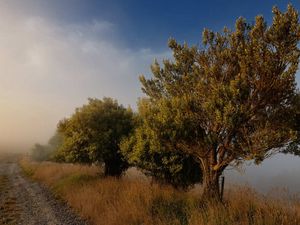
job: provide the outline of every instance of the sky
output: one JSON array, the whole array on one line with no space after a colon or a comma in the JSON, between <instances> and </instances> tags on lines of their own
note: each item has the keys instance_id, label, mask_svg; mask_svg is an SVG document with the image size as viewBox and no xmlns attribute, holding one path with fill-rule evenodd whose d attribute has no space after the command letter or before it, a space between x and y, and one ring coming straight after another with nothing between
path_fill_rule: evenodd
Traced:
<instances>
[{"instance_id":1,"label":"sky","mask_svg":"<svg viewBox=\"0 0 300 225\"><path fill-rule=\"evenodd\" d=\"M154 0L149 1L133 0L0 0L0 143L0 149L20 149L27 150L36 142L45 143L54 132L59 120L70 115L76 108L87 102L88 97L101 98L105 96L116 98L120 103L135 108L137 100L142 94L138 77L141 73L150 76L149 67L155 58L159 60L172 57L167 45L167 41L171 36L182 43L186 42L191 45L198 45L201 41L201 33L205 27L219 32L224 26L233 27L235 20L241 16L245 17L249 22L253 22L256 15L261 14L270 22L272 17L271 9L275 4L284 11L289 1L297 8L300 9L300 1L290 1L251 0L245 1L224 0L196 1L188 0L184 1L166 0L162 1Z\"/></svg>"}]
</instances>

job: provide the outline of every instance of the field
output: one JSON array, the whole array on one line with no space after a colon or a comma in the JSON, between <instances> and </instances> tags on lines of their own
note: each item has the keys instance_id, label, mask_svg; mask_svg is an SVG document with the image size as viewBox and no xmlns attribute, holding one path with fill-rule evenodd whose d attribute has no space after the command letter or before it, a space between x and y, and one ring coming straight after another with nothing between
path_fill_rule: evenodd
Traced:
<instances>
[{"instance_id":1,"label":"field","mask_svg":"<svg viewBox=\"0 0 300 225\"><path fill-rule=\"evenodd\" d=\"M201 190L196 188L188 192L182 192L166 186L160 186L150 182L142 177L131 174L120 179L104 178L99 168L79 165L51 163L49 162L38 163L23 159L20 164L26 174L33 179L45 184L60 198L64 200L84 218L88 220L91 224L104 225L137 225L141 224L148 225L222 225L290 225L300 224L300 199L296 196L286 196L285 193L278 193L276 198L264 196L247 187L239 187L235 186L225 190L224 204L218 204L206 203L199 198Z\"/></svg>"}]
</instances>

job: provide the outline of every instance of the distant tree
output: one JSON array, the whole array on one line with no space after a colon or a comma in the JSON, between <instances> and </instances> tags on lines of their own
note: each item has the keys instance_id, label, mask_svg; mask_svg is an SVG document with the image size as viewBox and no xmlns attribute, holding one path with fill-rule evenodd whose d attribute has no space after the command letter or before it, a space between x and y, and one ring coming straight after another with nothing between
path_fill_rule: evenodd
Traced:
<instances>
[{"instance_id":1,"label":"distant tree","mask_svg":"<svg viewBox=\"0 0 300 225\"><path fill-rule=\"evenodd\" d=\"M131 110L125 108L117 103L117 101L110 98L104 98L103 100L95 99L89 99L88 104L76 109L75 113L69 118L59 122L58 129L63 135L64 140L58 154L61 158L62 155L67 162L94 163L104 163L105 175L110 176L120 176L124 170L128 168L128 163L123 158L119 151L119 144L122 138L128 135L134 127L133 114Z\"/></svg>"},{"instance_id":2,"label":"distant tree","mask_svg":"<svg viewBox=\"0 0 300 225\"><path fill-rule=\"evenodd\" d=\"M140 111L139 120L140 118L139 125L130 136L122 141L121 150L123 154L130 164L142 170L146 175L150 176L160 183L166 184L170 184L176 188L182 189L186 189L192 186L196 183L200 183L202 180L202 172L199 163L190 155L185 154L172 148L170 150L168 145L164 145L159 139L154 132L145 125L142 118L146 118L145 123L150 120L155 114L149 110L148 110L143 107L147 107L147 100L139 100L139 113Z\"/></svg>"},{"instance_id":3,"label":"distant tree","mask_svg":"<svg viewBox=\"0 0 300 225\"><path fill-rule=\"evenodd\" d=\"M48 146L39 144L40 143L36 143L31 150L31 158L36 161L44 161L49 159L50 157L50 153L48 149Z\"/></svg>"},{"instance_id":4,"label":"distant tree","mask_svg":"<svg viewBox=\"0 0 300 225\"><path fill-rule=\"evenodd\" d=\"M49 140L47 144L45 145L44 145L37 143L34 146L31 150L31 158L37 161L41 161L52 160L58 149L62 144L63 140L62 139L62 135L58 132L56 132Z\"/></svg>"},{"instance_id":5,"label":"distant tree","mask_svg":"<svg viewBox=\"0 0 300 225\"><path fill-rule=\"evenodd\" d=\"M144 118L144 128L155 135L158 140L170 149L193 155L201 166L204 178L204 196L210 199L220 199L218 179L228 165L235 166L246 160L254 160L258 163L285 147L295 139L295 134L292 122L295 112L293 103L296 95L295 75L298 68L299 54L298 44L300 37L300 29L297 11L290 5L285 13L280 12L278 8L273 7L273 23L268 27L262 16L257 16L253 25L247 24L243 18L237 19L234 32L226 28L222 33L217 33L207 30L203 31L203 45L199 48L179 44L173 39L169 41L169 46L173 52L174 60L164 60L162 68L156 61L152 66L153 78L147 79L141 75L142 89L149 99L148 105L143 108L154 116Z\"/></svg>"}]
</instances>

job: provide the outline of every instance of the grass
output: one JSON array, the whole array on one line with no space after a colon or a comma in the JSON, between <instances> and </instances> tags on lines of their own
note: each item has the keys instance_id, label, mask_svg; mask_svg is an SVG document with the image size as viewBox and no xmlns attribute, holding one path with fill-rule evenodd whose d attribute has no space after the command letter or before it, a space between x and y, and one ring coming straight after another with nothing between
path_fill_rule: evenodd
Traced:
<instances>
[{"instance_id":1,"label":"grass","mask_svg":"<svg viewBox=\"0 0 300 225\"><path fill-rule=\"evenodd\" d=\"M92 167L68 164L46 163L34 163L27 160L22 160L20 164L25 171L33 178L47 185L58 195L66 201L84 218L91 222L91 224L104 225L183 225L291 225L300 224L300 200L296 196L288 201L282 198L273 198L260 195L253 190L247 187L234 187L225 192L225 203L216 205L211 203L206 203L199 198L199 191L195 190L189 193L177 191L170 187L153 184L149 183L146 179L134 179L130 177L119 179L101 177L101 171L96 167Z\"/></svg>"}]
</instances>

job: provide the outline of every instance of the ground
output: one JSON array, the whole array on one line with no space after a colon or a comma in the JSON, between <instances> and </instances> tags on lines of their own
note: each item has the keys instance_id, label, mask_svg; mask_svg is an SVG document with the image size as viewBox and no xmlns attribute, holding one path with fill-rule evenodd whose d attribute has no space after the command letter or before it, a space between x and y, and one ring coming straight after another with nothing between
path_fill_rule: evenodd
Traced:
<instances>
[{"instance_id":1,"label":"ground","mask_svg":"<svg viewBox=\"0 0 300 225\"><path fill-rule=\"evenodd\" d=\"M62 224L83 225L87 224L74 214L74 213L67 205L60 200L56 199L45 187L29 179L24 175L16 162L0 162L0 225L4 224L15 225L13 224L40 225L62 225Z\"/></svg>"}]
</instances>

